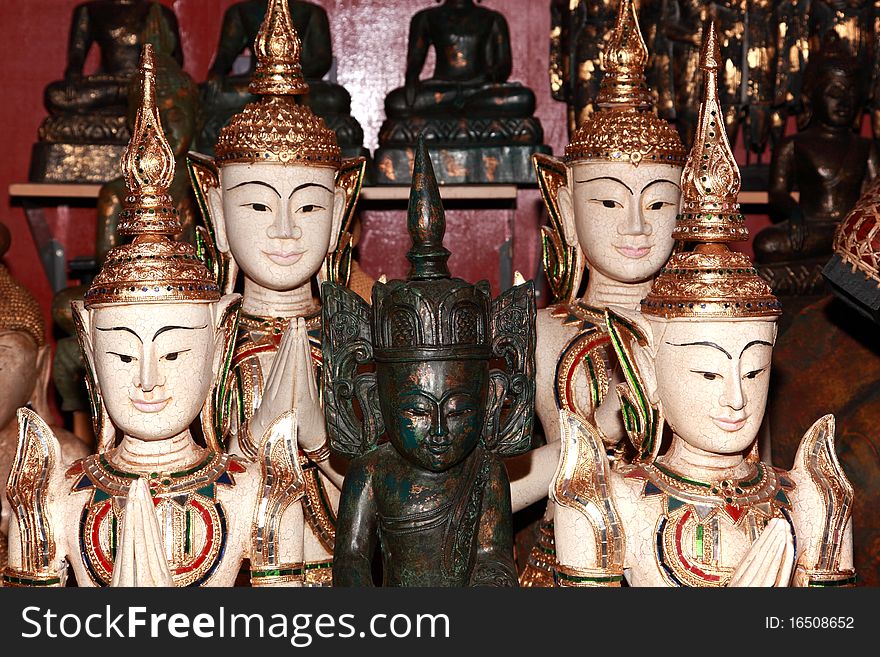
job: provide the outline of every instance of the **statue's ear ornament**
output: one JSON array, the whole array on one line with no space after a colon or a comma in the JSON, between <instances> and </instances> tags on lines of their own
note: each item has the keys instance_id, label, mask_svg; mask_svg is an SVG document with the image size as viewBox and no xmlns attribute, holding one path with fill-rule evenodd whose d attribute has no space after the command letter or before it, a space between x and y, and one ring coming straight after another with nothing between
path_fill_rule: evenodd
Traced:
<instances>
[{"instance_id":1,"label":"statue's ear ornament","mask_svg":"<svg viewBox=\"0 0 880 657\"><path fill-rule=\"evenodd\" d=\"M540 154L534 154L533 159L540 191L548 211L550 225L542 227L542 263L554 303L571 303L576 299L580 286L585 266L584 254L579 246L569 246L565 238L565 231L559 206L558 197L559 190L567 184L567 172L565 164L556 158Z\"/></svg>"},{"instance_id":2,"label":"statue's ear ornament","mask_svg":"<svg viewBox=\"0 0 880 657\"><path fill-rule=\"evenodd\" d=\"M646 462L653 462L659 451L664 423L660 406L651 402L645 383L635 364L634 349L647 348L648 340L644 333L634 324L612 310L606 309L605 314L606 322L611 342L622 368L624 383L618 384L616 389L627 434L636 451L635 461Z\"/></svg>"},{"instance_id":3,"label":"statue's ear ornament","mask_svg":"<svg viewBox=\"0 0 880 657\"><path fill-rule=\"evenodd\" d=\"M379 404L375 372L357 373L360 368L373 362L373 351L371 323L372 315L370 305L349 289L332 282L322 284L322 351L324 359L323 384L326 429L331 449L336 453L349 458L366 453L375 447L384 430Z\"/></svg>"},{"instance_id":4,"label":"statue's ear ornament","mask_svg":"<svg viewBox=\"0 0 880 657\"><path fill-rule=\"evenodd\" d=\"M355 209L362 185L366 167L366 159L361 157L343 160L335 178L336 187L343 190L345 197L345 205L334 250L327 257L319 276L320 282L330 281L342 285L348 285L352 255L352 236L355 217Z\"/></svg>"}]
</instances>

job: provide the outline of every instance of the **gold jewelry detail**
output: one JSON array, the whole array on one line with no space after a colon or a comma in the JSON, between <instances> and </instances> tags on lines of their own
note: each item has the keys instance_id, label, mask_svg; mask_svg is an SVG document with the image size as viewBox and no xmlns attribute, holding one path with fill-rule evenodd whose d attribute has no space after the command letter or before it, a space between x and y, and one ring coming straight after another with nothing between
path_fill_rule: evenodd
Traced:
<instances>
[{"instance_id":1,"label":"gold jewelry detail","mask_svg":"<svg viewBox=\"0 0 880 657\"><path fill-rule=\"evenodd\" d=\"M301 42L292 23L287 0L270 0L265 18L254 44L254 52L257 62L250 89L251 93L262 97L258 101L247 105L242 112L232 117L221 131L215 149L218 164L237 162L251 163L262 162L301 163L338 169L341 163L341 152L334 132L307 107L296 103L295 96L308 92L308 86L303 79L300 62Z\"/></svg>"},{"instance_id":2,"label":"gold jewelry detail","mask_svg":"<svg viewBox=\"0 0 880 657\"><path fill-rule=\"evenodd\" d=\"M685 163L686 151L676 130L654 113L653 102L644 74L649 54L641 34L633 0L621 0L616 25L604 54L603 61L604 75L597 100L598 109L580 127L565 152L565 162L596 161L629 162L637 167L642 161L679 165Z\"/></svg>"},{"instance_id":3,"label":"gold jewelry detail","mask_svg":"<svg viewBox=\"0 0 880 657\"><path fill-rule=\"evenodd\" d=\"M128 191L120 218L119 233L136 236L133 242L111 250L101 270L84 297L85 307L117 303L169 302L177 301L216 302L220 297L219 288L190 244L172 241L167 237L180 232L181 227L177 211L168 192L174 177L174 155L162 129L155 98L155 68L152 44L144 44L140 63L142 90L142 98L131 140L123 157L123 174Z\"/></svg>"},{"instance_id":4,"label":"gold jewelry detail","mask_svg":"<svg viewBox=\"0 0 880 657\"><path fill-rule=\"evenodd\" d=\"M11 274L5 265L0 264L0 332L24 332L32 338L38 347L42 346L45 341L45 337L43 316L39 306L34 297ZM0 249L0 258L4 255L9 242L3 239L4 244ZM6 232L5 227L0 223L0 227Z\"/></svg>"},{"instance_id":5,"label":"gold jewelry detail","mask_svg":"<svg viewBox=\"0 0 880 657\"><path fill-rule=\"evenodd\" d=\"M737 198L740 187L740 175L727 138L718 97L717 72L720 60L718 39L714 22L707 25L701 55L701 67L704 73L704 94L701 106L698 132L683 173L682 184L683 212L678 216L673 238L698 243L693 250L674 253L653 283L651 290L641 304L642 313L668 319L697 317L729 319L775 317L781 314L781 305L768 284L760 277L747 256L730 250L725 243L745 239L748 234Z\"/></svg>"},{"instance_id":6,"label":"gold jewelry detail","mask_svg":"<svg viewBox=\"0 0 880 657\"><path fill-rule=\"evenodd\" d=\"M326 460L330 457L330 449L329 444L326 440L321 446L313 450L302 450L304 454L311 462L316 463L322 462Z\"/></svg>"}]
</instances>

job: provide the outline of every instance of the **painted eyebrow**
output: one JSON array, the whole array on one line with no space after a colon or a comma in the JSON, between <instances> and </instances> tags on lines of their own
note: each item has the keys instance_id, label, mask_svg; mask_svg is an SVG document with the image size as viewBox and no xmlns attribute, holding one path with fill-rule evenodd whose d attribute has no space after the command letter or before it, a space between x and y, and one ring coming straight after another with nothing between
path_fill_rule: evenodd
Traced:
<instances>
[{"instance_id":1,"label":"painted eyebrow","mask_svg":"<svg viewBox=\"0 0 880 657\"><path fill-rule=\"evenodd\" d=\"M298 186L292 191L289 198L290 198L296 193L306 188L313 187L318 187L323 189L332 194L335 192L324 185L317 183L311 182L313 183L305 183Z\"/></svg>"},{"instance_id":2,"label":"painted eyebrow","mask_svg":"<svg viewBox=\"0 0 880 657\"><path fill-rule=\"evenodd\" d=\"M630 193L631 195L635 195L632 189L622 181L616 178L607 176L601 176L599 177L582 180L576 180L575 183L587 183L599 180L610 180L619 184L626 188Z\"/></svg>"},{"instance_id":3,"label":"painted eyebrow","mask_svg":"<svg viewBox=\"0 0 880 657\"><path fill-rule=\"evenodd\" d=\"M767 346L772 348L772 344L766 341L762 340L754 340L745 345L741 352L740 356L742 356L746 350L755 345L762 345Z\"/></svg>"},{"instance_id":4,"label":"painted eyebrow","mask_svg":"<svg viewBox=\"0 0 880 657\"><path fill-rule=\"evenodd\" d=\"M724 353L729 360L733 360L731 354L718 344L712 342L706 341L697 341L699 342L683 343L679 344L668 342L665 343L671 346L683 347L688 346L706 346L714 348Z\"/></svg>"},{"instance_id":5,"label":"painted eyebrow","mask_svg":"<svg viewBox=\"0 0 880 657\"><path fill-rule=\"evenodd\" d=\"M100 327L96 327L96 330L104 332L115 331L125 331L130 333L133 335L143 344L143 342L139 335L133 330L127 327L121 326L116 327L110 327L104 328Z\"/></svg>"},{"instance_id":6,"label":"painted eyebrow","mask_svg":"<svg viewBox=\"0 0 880 657\"><path fill-rule=\"evenodd\" d=\"M202 329L207 327L207 323L206 325L194 327L189 326L174 326L174 325L162 327L154 334L153 339L154 340L160 335L165 332L173 330L197 330Z\"/></svg>"},{"instance_id":7,"label":"painted eyebrow","mask_svg":"<svg viewBox=\"0 0 880 657\"><path fill-rule=\"evenodd\" d=\"M642 193L650 187L656 184L660 184L664 183L673 185L675 188L680 190L680 186L672 181L664 179L659 179L650 182L642 188Z\"/></svg>"},{"instance_id":8,"label":"painted eyebrow","mask_svg":"<svg viewBox=\"0 0 880 657\"><path fill-rule=\"evenodd\" d=\"M265 187L273 191L280 199L281 197L280 193L271 185L265 182L257 180L252 181L246 181L230 187L227 191L231 191L240 187L247 185L257 185Z\"/></svg>"}]
</instances>

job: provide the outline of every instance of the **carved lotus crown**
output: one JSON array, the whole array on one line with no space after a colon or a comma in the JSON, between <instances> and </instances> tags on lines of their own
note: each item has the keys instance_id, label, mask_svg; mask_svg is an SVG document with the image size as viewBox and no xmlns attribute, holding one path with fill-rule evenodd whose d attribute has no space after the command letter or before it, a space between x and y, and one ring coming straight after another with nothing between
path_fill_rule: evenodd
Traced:
<instances>
[{"instance_id":1,"label":"carved lotus crown","mask_svg":"<svg viewBox=\"0 0 880 657\"><path fill-rule=\"evenodd\" d=\"M133 242L110 250L101 270L84 297L86 308L104 304L183 301L212 302L220 299L219 289L190 243L172 242L169 237L181 231L179 216L168 190L174 178L174 155L162 129L155 97L155 69L152 44L144 44L140 66L142 86L141 105L137 113L132 137L123 157L123 175L128 191L120 217L119 232L124 235L135 235Z\"/></svg>"},{"instance_id":2,"label":"carved lotus crown","mask_svg":"<svg viewBox=\"0 0 880 657\"><path fill-rule=\"evenodd\" d=\"M740 187L740 174L724 129L717 85L717 71L720 58L715 27L710 21L704 35L700 64L704 74L704 88L699 117L699 129L683 173L682 186L682 212L678 217L673 237L694 245L692 249L674 253L653 283L650 293L640 304L643 314L669 318L754 318L779 316L782 307L768 284L760 277L747 255L729 250L726 243L745 239L748 234L737 198Z\"/></svg>"},{"instance_id":3,"label":"carved lotus crown","mask_svg":"<svg viewBox=\"0 0 880 657\"><path fill-rule=\"evenodd\" d=\"M644 75L648 53L638 25L636 11L632 0L621 0L616 25L603 57L604 74L596 104L599 108L579 128L565 152L565 162L595 161L628 162L637 166L643 161L681 165L685 162L686 151L676 130L654 113L653 100Z\"/></svg>"},{"instance_id":4,"label":"carved lotus crown","mask_svg":"<svg viewBox=\"0 0 880 657\"><path fill-rule=\"evenodd\" d=\"M317 116L307 107L296 103L296 96L307 93L309 88L303 77L300 61L301 43L291 19L287 0L270 0L265 18L255 41L254 48L257 64L250 87L251 92L261 99L247 105L241 113L234 115L220 133L215 149L217 163L224 164L239 162L249 163L262 162L298 163L338 168L342 159L335 132L327 127L323 119Z\"/></svg>"}]
</instances>

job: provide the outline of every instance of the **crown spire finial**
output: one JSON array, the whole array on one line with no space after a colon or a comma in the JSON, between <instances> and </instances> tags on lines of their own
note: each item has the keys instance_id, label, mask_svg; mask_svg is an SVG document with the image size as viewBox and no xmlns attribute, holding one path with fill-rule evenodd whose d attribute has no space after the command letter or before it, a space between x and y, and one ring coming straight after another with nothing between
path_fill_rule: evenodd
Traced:
<instances>
[{"instance_id":1,"label":"crown spire finial","mask_svg":"<svg viewBox=\"0 0 880 657\"><path fill-rule=\"evenodd\" d=\"M448 278L450 274L447 264L450 252L442 246L446 227L445 216L436 179L427 146L424 137L420 135L417 142L408 209L408 227L412 240L412 246L407 256L412 264L409 280L416 280L438 278Z\"/></svg>"},{"instance_id":2,"label":"crown spire finial","mask_svg":"<svg viewBox=\"0 0 880 657\"><path fill-rule=\"evenodd\" d=\"M682 211L673 234L675 239L704 242L732 242L747 239L748 233L738 200L741 183L740 173L726 133L724 118L718 94L718 72L721 60L715 23L710 21L705 28L700 63L704 78L703 93L694 142L682 175Z\"/></svg>"},{"instance_id":3,"label":"crown spire finial","mask_svg":"<svg viewBox=\"0 0 880 657\"><path fill-rule=\"evenodd\" d=\"M598 107L603 109L626 108L649 109L653 106L653 100L644 74L648 59L648 51L640 31L636 12L633 0L621 0L615 27L603 54L603 63L604 73L596 103Z\"/></svg>"},{"instance_id":4,"label":"crown spire finial","mask_svg":"<svg viewBox=\"0 0 880 657\"><path fill-rule=\"evenodd\" d=\"M118 232L122 235L140 235L147 234L174 235L181 231L179 215L168 192L174 178L175 168L174 153L163 131L156 101L156 70L153 45L148 43L143 46L140 62L141 90L141 102L136 115L131 139L122 157L123 175L128 192L119 219Z\"/></svg>"},{"instance_id":5,"label":"crown spire finial","mask_svg":"<svg viewBox=\"0 0 880 657\"><path fill-rule=\"evenodd\" d=\"M252 94L264 96L268 95L283 96L306 94L309 89L303 75L300 59L301 53L301 41L293 25L287 0L269 0L265 17L254 43L254 53L257 63L249 89Z\"/></svg>"}]
</instances>

